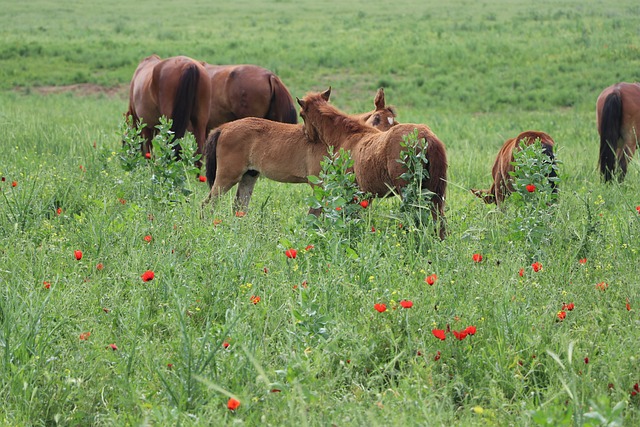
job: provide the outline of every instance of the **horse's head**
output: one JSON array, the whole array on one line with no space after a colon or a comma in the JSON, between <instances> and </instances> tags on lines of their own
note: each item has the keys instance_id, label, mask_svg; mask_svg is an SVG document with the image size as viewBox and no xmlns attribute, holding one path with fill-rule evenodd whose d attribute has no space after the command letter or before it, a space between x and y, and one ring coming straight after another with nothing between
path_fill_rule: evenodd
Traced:
<instances>
[{"instance_id":1,"label":"horse's head","mask_svg":"<svg viewBox=\"0 0 640 427\"><path fill-rule=\"evenodd\" d=\"M366 124L382 131L387 131L393 126L397 125L399 123L394 119L397 115L395 108L391 106L386 106L385 101L385 97L383 88L380 88L377 92L374 101L375 108L373 111L356 116Z\"/></svg>"},{"instance_id":2,"label":"horse's head","mask_svg":"<svg viewBox=\"0 0 640 427\"><path fill-rule=\"evenodd\" d=\"M317 93L310 93L301 99L297 98L296 99L301 108L300 111L300 116L303 120L306 135L310 142L318 142L319 138L317 130L313 124L313 120L308 120L308 115L318 111L318 104L326 104L329 100L331 92L331 86L326 91Z\"/></svg>"},{"instance_id":3,"label":"horse's head","mask_svg":"<svg viewBox=\"0 0 640 427\"><path fill-rule=\"evenodd\" d=\"M495 195L486 190L471 189L471 192L476 196L483 200L486 204L496 203L496 199Z\"/></svg>"}]
</instances>

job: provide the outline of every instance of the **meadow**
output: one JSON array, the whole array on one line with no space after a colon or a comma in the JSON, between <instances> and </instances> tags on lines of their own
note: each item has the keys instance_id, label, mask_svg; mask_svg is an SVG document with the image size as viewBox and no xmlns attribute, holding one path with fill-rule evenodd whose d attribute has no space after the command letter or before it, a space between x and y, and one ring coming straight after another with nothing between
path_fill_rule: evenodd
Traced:
<instances>
[{"instance_id":1,"label":"meadow","mask_svg":"<svg viewBox=\"0 0 640 427\"><path fill-rule=\"evenodd\" d=\"M10 426L81 425L519 425L639 425L640 262L640 169L635 159L624 182L603 184L596 166L599 146L594 105L600 90L618 81L640 81L640 6L637 1L505 0L495 2L247 0L230 2L193 0L34 2L1 2L7 20L0 29L0 133L3 145L0 166L0 424ZM231 206L233 192L204 216L199 206L209 187L192 176L186 184L192 195L178 202L160 194L148 168L124 172L119 156L122 120L128 104L128 84L139 60L153 53L165 56L186 55L215 64L253 63L274 70L296 98L332 86L332 103L347 112L370 111L376 90L384 86L387 102L396 106L399 122L426 123L446 145L449 158L448 237L440 242L430 229L403 225L397 198L373 201L363 213L361 225L346 235L337 230L315 233L306 222L310 187L259 180L247 216L235 216ZM500 208L485 204L469 191L490 186L492 161L504 141L528 129L545 131L555 139L561 179L557 204L544 211L534 239L522 234L522 212L512 200ZM231 398L241 403L234 411L227 407Z\"/></svg>"}]
</instances>

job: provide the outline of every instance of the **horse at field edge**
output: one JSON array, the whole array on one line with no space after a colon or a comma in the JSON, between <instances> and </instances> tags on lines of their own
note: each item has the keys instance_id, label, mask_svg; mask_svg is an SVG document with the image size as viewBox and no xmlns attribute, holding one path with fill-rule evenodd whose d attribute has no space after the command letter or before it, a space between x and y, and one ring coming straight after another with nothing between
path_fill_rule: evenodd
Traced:
<instances>
[{"instance_id":1,"label":"horse at field edge","mask_svg":"<svg viewBox=\"0 0 640 427\"><path fill-rule=\"evenodd\" d=\"M483 200L486 203L495 203L499 206L508 195L514 191L513 182L513 178L510 173L515 170L514 164L514 150L520 150L522 141L527 146L532 145L538 138L543 146L543 151L549 158L551 163L555 163L555 158L553 150L554 145L554 141L548 134L538 131L526 131L519 134L516 138L507 139L499 151L493 166L492 171L493 182L489 190L483 190L471 189L472 193ZM556 177L557 173L553 170L549 177ZM551 183L555 192L556 190L555 183Z\"/></svg>"},{"instance_id":2,"label":"horse at field edge","mask_svg":"<svg viewBox=\"0 0 640 427\"><path fill-rule=\"evenodd\" d=\"M597 122L600 138L599 167L606 183L617 175L618 181L622 181L626 175L628 163L633 156L637 148L639 139L638 132L640 128L640 84L621 82L605 88L597 98L596 107ZM615 170L619 168L619 173Z\"/></svg>"},{"instance_id":3,"label":"horse at field edge","mask_svg":"<svg viewBox=\"0 0 640 427\"><path fill-rule=\"evenodd\" d=\"M268 179L288 183L308 183L308 176L320 174L322 160L328 153L326 145L311 143L308 139L303 125L286 124L258 118L249 117L224 124L212 131L206 141L205 150L206 177L210 187L209 194L202 204L204 208L208 203L215 204L215 200L230 190L234 185L238 184L234 205L235 211L246 211L259 175L263 175ZM380 87L374 100L375 110L354 116L355 120L377 132L385 131L398 124L395 120L395 108L385 105L384 91Z\"/></svg>"},{"instance_id":4,"label":"horse at field edge","mask_svg":"<svg viewBox=\"0 0 640 427\"><path fill-rule=\"evenodd\" d=\"M406 172L406 167L399 162L403 139L407 135L417 130L419 140L424 139L426 144L427 169L430 177L422 185L434 194L431 200L431 214L439 236L443 240L446 235L446 228L444 210L446 194L448 165L445 146L431 130L428 126L421 124L398 124L383 133L343 113L328 103L331 88L321 93L310 93L301 100L297 100L301 108L300 114L303 119L306 133L311 145L320 146L319 151L326 151L329 146L350 151L354 162L353 169L358 187L363 191L377 197L384 197L392 193L401 194L407 182L399 177Z\"/></svg>"},{"instance_id":5,"label":"horse at field edge","mask_svg":"<svg viewBox=\"0 0 640 427\"><path fill-rule=\"evenodd\" d=\"M141 133L145 140L141 148L144 155L152 150L151 142L156 131L155 127L160 123L160 117L164 116L172 120L171 130L176 140L182 138L187 130L193 133L198 146L198 153L202 153L207 133L207 124L209 119L211 87L207 72L202 63L185 56L179 56L163 59L154 54L142 60L137 67L130 83L129 106L126 116L132 116L132 125L138 127L143 121L145 125ZM178 156L180 148L176 147L177 153Z\"/></svg>"}]
</instances>

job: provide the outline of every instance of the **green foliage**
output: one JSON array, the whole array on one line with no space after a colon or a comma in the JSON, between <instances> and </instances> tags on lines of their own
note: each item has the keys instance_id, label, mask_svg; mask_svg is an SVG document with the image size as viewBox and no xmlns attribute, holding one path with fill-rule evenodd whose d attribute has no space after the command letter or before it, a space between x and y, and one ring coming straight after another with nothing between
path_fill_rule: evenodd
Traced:
<instances>
[{"instance_id":1,"label":"green foliage","mask_svg":"<svg viewBox=\"0 0 640 427\"><path fill-rule=\"evenodd\" d=\"M515 190L508 200L508 204L514 209L515 215L512 219L513 238L525 241L532 252L532 259L536 259L540 252L546 247L553 232L552 224L558 195L557 187L560 181L558 166L561 162L554 156L553 160L545 153L540 140L536 139L534 143L528 146L522 141L519 150L514 150L514 171L510 172Z\"/></svg>"},{"instance_id":2,"label":"green foliage","mask_svg":"<svg viewBox=\"0 0 640 427\"><path fill-rule=\"evenodd\" d=\"M194 162L200 159L200 155L196 153L197 147L195 139L191 133L186 133L183 138L175 139L170 131L171 121L161 116L160 124L156 126L157 131L152 140L153 151L149 154L149 158L145 158L141 153L141 144L145 141L141 134L144 123L133 127L129 116L120 128L123 135L123 144L119 154L122 168L126 171L134 172L142 168L145 181L149 182L148 188L150 197L158 201L171 202L184 201L192 192L189 185L189 178L199 173L199 168L194 166ZM178 159L176 153L180 153Z\"/></svg>"}]
</instances>

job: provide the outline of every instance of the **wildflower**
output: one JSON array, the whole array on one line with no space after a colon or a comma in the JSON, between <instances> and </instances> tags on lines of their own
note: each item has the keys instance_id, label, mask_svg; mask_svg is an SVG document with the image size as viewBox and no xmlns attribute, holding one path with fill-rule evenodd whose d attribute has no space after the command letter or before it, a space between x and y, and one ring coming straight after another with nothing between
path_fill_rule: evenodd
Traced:
<instances>
[{"instance_id":1,"label":"wildflower","mask_svg":"<svg viewBox=\"0 0 640 427\"><path fill-rule=\"evenodd\" d=\"M17 181L12 181L12 187L16 187L18 185Z\"/></svg>"},{"instance_id":2,"label":"wildflower","mask_svg":"<svg viewBox=\"0 0 640 427\"><path fill-rule=\"evenodd\" d=\"M567 313L564 311L559 311L557 314L557 318L560 320L564 320L566 317Z\"/></svg>"},{"instance_id":3,"label":"wildflower","mask_svg":"<svg viewBox=\"0 0 640 427\"><path fill-rule=\"evenodd\" d=\"M401 300L400 303L401 306L406 309L412 308L413 304L413 302L409 300Z\"/></svg>"},{"instance_id":4,"label":"wildflower","mask_svg":"<svg viewBox=\"0 0 640 427\"><path fill-rule=\"evenodd\" d=\"M152 241L152 237L151 235L147 235L142 239L148 243L150 243Z\"/></svg>"},{"instance_id":5,"label":"wildflower","mask_svg":"<svg viewBox=\"0 0 640 427\"><path fill-rule=\"evenodd\" d=\"M61 215L62 211L62 210L59 206L56 210L57 215Z\"/></svg>"},{"instance_id":6,"label":"wildflower","mask_svg":"<svg viewBox=\"0 0 640 427\"><path fill-rule=\"evenodd\" d=\"M483 257L482 255L478 253L474 253L472 256L472 260L477 263L479 263L483 261Z\"/></svg>"},{"instance_id":7,"label":"wildflower","mask_svg":"<svg viewBox=\"0 0 640 427\"><path fill-rule=\"evenodd\" d=\"M305 251L309 251L313 249L314 249L314 245L308 245L305 247Z\"/></svg>"},{"instance_id":8,"label":"wildflower","mask_svg":"<svg viewBox=\"0 0 640 427\"><path fill-rule=\"evenodd\" d=\"M371 228L371 232L375 233L376 230L375 227L372 226Z\"/></svg>"},{"instance_id":9,"label":"wildflower","mask_svg":"<svg viewBox=\"0 0 640 427\"><path fill-rule=\"evenodd\" d=\"M627 298L626 307L627 311L630 311L631 309L630 303L629 302Z\"/></svg>"},{"instance_id":10,"label":"wildflower","mask_svg":"<svg viewBox=\"0 0 640 427\"><path fill-rule=\"evenodd\" d=\"M582 258L578 260L579 264L584 265L587 263L587 258Z\"/></svg>"},{"instance_id":11,"label":"wildflower","mask_svg":"<svg viewBox=\"0 0 640 427\"><path fill-rule=\"evenodd\" d=\"M368 207L369 203L367 200L364 200L359 203L362 208L365 209Z\"/></svg>"},{"instance_id":12,"label":"wildflower","mask_svg":"<svg viewBox=\"0 0 640 427\"><path fill-rule=\"evenodd\" d=\"M45 281L44 280L43 285L44 289L50 289L51 285L49 282Z\"/></svg>"},{"instance_id":13,"label":"wildflower","mask_svg":"<svg viewBox=\"0 0 640 427\"><path fill-rule=\"evenodd\" d=\"M240 401L237 401L239 400L233 398L229 398L228 403L227 401L227 406L229 410L234 411L240 406Z\"/></svg>"},{"instance_id":14,"label":"wildflower","mask_svg":"<svg viewBox=\"0 0 640 427\"><path fill-rule=\"evenodd\" d=\"M589 358L587 357L584 358L584 363L587 364L589 363Z\"/></svg>"},{"instance_id":15,"label":"wildflower","mask_svg":"<svg viewBox=\"0 0 640 427\"><path fill-rule=\"evenodd\" d=\"M103 270L104 266L102 263L98 263L96 266L96 269L99 271Z\"/></svg>"},{"instance_id":16,"label":"wildflower","mask_svg":"<svg viewBox=\"0 0 640 427\"><path fill-rule=\"evenodd\" d=\"M434 357L434 361L436 361L440 360L441 356L441 352L439 351L437 351L435 356Z\"/></svg>"},{"instance_id":17,"label":"wildflower","mask_svg":"<svg viewBox=\"0 0 640 427\"><path fill-rule=\"evenodd\" d=\"M636 209L639 214L640 214L640 206L636 206Z\"/></svg>"},{"instance_id":18,"label":"wildflower","mask_svg":"<svg viewBox=\"0 0 640 427\"><path fill-rule=\"evenodd\" d=\"M198 178L199 180L199 181L204 183L205 181L206 183L206 176L201 175L200 174Z\"/></svg>"},{"instance_id":19,"label":"wildflower","mask_svg":"<svg viewBox=\"0 0 640 427\"><path fill-rule=\"evenodd\" d=\"M84 332L79 335L79 339L82 340L86 340L90 337L91 333L92 332Z\"/></svg>"},{"instance_id":20,"label":"wildflower","mask_svg":"<svg viewBox=\"0 0 640 427\"><path fill-rule=\"evenodd\" d=\"M235 216L240 218L246 216L246 213L243 211L236 211L235 214Z\"/></svg>"},{"instance_id":21,"label":"wildflower","mask_svg":"<svg viewBox=\"0 0 640 427\"><path fill-rule=\"evenodd\" d=\"M562 306L562 310L572 311L575 307L574 303L570 303L568 304L563 304Z\"/></svg>"},{"instance_id":22,"label":"wildflower","mask_svg":"<svg viewBox=\"0 0 640 427\"><path fill-rule=\"evenodd\" d=\"M542 264L536 261L531 265L534 272L537 272L541 270L542 268Z\"/></svg>"},{"instance_id":23,"label":"wildflower","mask_svg":"<svg viewBox=\"0 0 640 427\"><path fill-rule=\"evenodd\" d=\"M462 340L467 337L467 332L464 330L462 331L452 331L456 339L457 338L458 340Z\"/></svg>"},{"instance_id":24,"label":"wildflower","mask_svg":"<svg viewBox=\"0 0 640 427\"><path fill-rule=\"evenodd\" d=\"M117 351L118 349L117 345L114 343L110 344L105 348L110 349L114 351Z\"/></svg>"},{"instance_id":25,"label":"wildflower","mask_svg":"<svg viewBox=\"0 0 640 427\"><path fill-rule=\"evenodd\" d=\"M605 282L601 282L595 285L598 290L605 291L608 287L609 285Z\"/></svg>"},{"instance_id":26,"label":"wildflower","mask_svg":"<svg viewBox=\"0 0 640 427\"><path fill-rule=\"evenodd\" d=\"M104 312L108 314L111 310L108 308L104 307L102 308L103 312Z\"/></svg>"},{"instance_id":27,"label":"wildflower","mask_svg":"<svg viewBox=\"0 0 640 427\"><path fill-rule=\"evenodd\" d=\"M524 268L521 268L519 271L519 276L522 277L524 276Z\"/></svg>"},{"instance_id":28,"label":"wildflower","mask_svg":"<svg viewBox=\"0 0 640 427\"><path fill-rule=\"evenodd\" d=\"M536 186L532 184L529 184L525 187L528 192L531 193L535 192L536 188Z\"/></svg>"},{"instance_id":29,"label":"wildflower","mask_svg":"<svg viewBox=\"0 0 640 427\"><path fill-rule=\"evenodd\" d=\"M74 251L74 255L76 259L77 260L81 260L83 256L83 255L82 251L78 250L76 250Z\"/></svg>"},{"instance_id":30,"label":"wildflower","mask_svg":"<svg viewBox=\"0 0 640 427\"><path fill-rule=\"evenodd\" d=\"M285 251L285 254L287 258L294 259L297 257L297 250L292 248Z\"/></svg>"},{"instance_id":31,"label":"wildflower","mask_svg":"<svg viewBox=\"0 0 640 427\"><path fill-rule=\"evenodd\" d=\"M269 391L272 393L280 393L281 391L280 389L274 388Z\"/></svg>"},{"instance_id":32,"label":"wildflower","mask_svg":"<svg viewBox=\"0 0 640 427\"><path fill-rule=\"evenodd\" d=\"M335 208L336 211L341 211L342 209L342 208L338 206L338 207Z\"/></svg>"},{"instance_id":33,"label":"wildflower","mask_svg":"<svg viewBox=\"0 0 640 427\"><path fill-rule=\"evenodd\" d=\"M171 363L167 363L167 369L172 370L174 365Z\"/></svg>"},{"instance_id":34,"label":"wildflower","mask_svg":"<svg viewBox=\"0 0 640 427\"><path fill-rule=\"evenodd\" d=\"M151 158L151 154L152 153L149 152L145 153L145 157L146 159L150 159Z\"/></svg>"},{"instance_id":35,"label":"wildflower","mask_svg":"<svg viewBox=\"0 0 640 427\"><path fill-rule=\"evenodd\" d=\"M437 275L435 274L431 274L425 278L425 282L429 285L432 286L437 280Z\"/></svg>"},{"instance_id":36,"label":"wildflower","mask_svg":"<svg viewBox=\"0 0 640 427\"><path fill-rule=\"evenodd\" d=\"M477 330L475 326L469 326L463 331L465 332L469 335L475 335L476 331Z\"/></svg>"},{"instance_id":37,"label":"wildflower","mask_svg":"<svg viewBox=\"0 0 640 427\"><path fill-rule=\"evenodd\" d=\"M441 329L432 329L432 334L437 338L441 340L445 340L446 336L445 335L445 330Z\"/></svg>"},{"instance_id":38,"label":"wildflower","mask_svg":"<svg viewBox=\"0 0 640 427\"><path fill-rule=\"evenodd\" d=\"M639 392L640 394L640 387L639 383L635 383L633 387L633 389L631 393L631 396L636 396Z\"/></svg>"},{"instance_id":39,"label":"wildflower","mask_svg":"<svg viewBox=\"0 0 640 427\"><path fill-rule=\"evenodd\" d=\"M225 341L222 344L223 348L227 349L230 345L229 342Z\"/></svg>"},{"instance_id":40,"label":"wildflower","mask_svg":"<svg viewBox=\"0 0 640 427\"><path fill-rule=\"evenodd\" d=\"M255 305L259 303L261 299L260 296L257 296L253 295L250 297L250 301Z\"/></svg>"},{"instance_id":41,"label":"wildflower","mask_svg":"<svg viewBox=\"0 0 640 427\"><path fill-rule=\"evenodd\" d=\"M381 313L386 311L387 309L386 305L382 303L376 303L378 304L374 304L374 309Z\"/></svg>"},{"instance_id":42,"label":"wildflower","mask_svg":"<svg viewBox=\"0 0 640 427\"><path fill-rule=\"evenodd\" d=\"M119 203L124 204L122 205L126 204L126 200L122 198L118 198Z\"/></svg>"},{"instance_id":43,"label":"wildflower","mask_svg":"<svg viewBox=\"0 0 640 427\"><path fill-rule=\"evenodd\" d=\"M147 282L153 280L155 276L154 272L152 270L148 270L142 274L141 277L144 282Z\"/></svg>"}]
</instances>

